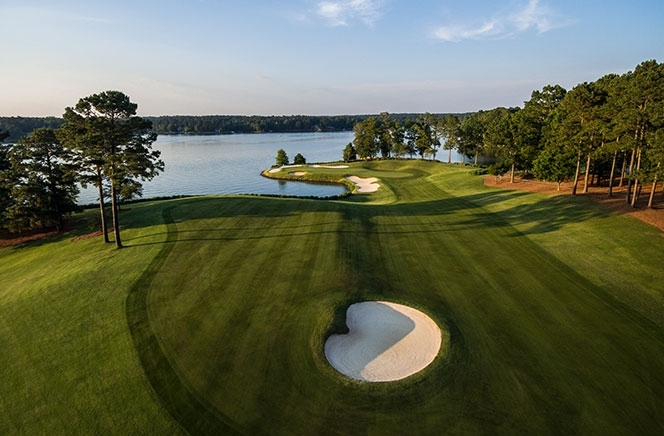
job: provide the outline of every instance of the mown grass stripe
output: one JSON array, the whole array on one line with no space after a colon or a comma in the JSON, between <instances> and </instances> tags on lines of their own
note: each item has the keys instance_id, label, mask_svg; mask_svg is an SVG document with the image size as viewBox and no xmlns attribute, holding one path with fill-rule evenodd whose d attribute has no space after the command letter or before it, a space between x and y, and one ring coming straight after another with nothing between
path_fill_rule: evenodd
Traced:
<instances>
[{"instance_id":1,"label":"mown grass stripe","mask_svg":"<svg viewBox=\"0 0 664 436\"><path fill-rule=\"evenodd\" d=\"M125 211L127 250L114 250L96 241L61 241L14 250L0 250L0 275L12 285L0 287L0 376L0 432L80 434L144 433L295 434L596 434L659 435L664 427L664 348L657 329L652 336L640 328L639 315L661 320L662 270L656 261L664 250L660 235L624 217L617 217L583 200L487 189L463 167L417 161L356 162L348 170L362 177L378 176L386 190L341 201L311 201L234 196L145 203ZM327 364L321 346L329 332L343 333L347 304L356 299L383 298L415 306L448 326L452 336L450 354L409 379L389 384L364 384L346 379ZM597 290L624 304L627 312L607 304Z\"/></svg>"},{"instance_id":2,"label":"mown grass stripe","mask_svg":"<svg viewBox=\"0 0 664 436\"><path fill-rule=\"evenodd\" d=\"M206 405L186 387L173 368L163 352L158 338L152 330L148 314L148 296L152 281L164 264L178 239L178 229L171 212L175 206L170 206L163 209L162 216L167 227L166 238L161 249L129 290L126 305L128 323L135 348L149 382L162 405L181 426L192 434L210 435L229 434L239 434L236 423L224 416L218 411Z\"/></svg>"}]
</instances>

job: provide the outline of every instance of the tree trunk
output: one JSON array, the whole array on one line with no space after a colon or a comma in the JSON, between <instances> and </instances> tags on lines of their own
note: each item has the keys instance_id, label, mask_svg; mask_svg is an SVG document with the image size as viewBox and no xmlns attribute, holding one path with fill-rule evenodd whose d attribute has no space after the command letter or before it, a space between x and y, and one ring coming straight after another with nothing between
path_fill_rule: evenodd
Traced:
<instances>
[{"instance_id":1,"label":"tree trunk","mask_svg":"<svg viewBox=\"0 0 664 436\"><path fill-rule=\"evenodd\" d=\"M61 212L60 211L58 206L57 216L58 214L57 220L58 222L56 226L56 230L59 232L61 232L64 228L64 214Z\"/></svg>"},{"instance_id":2,"label":"tree trunk","mask_svg":"<svg viewBox=\"0 0 664 436\"><path fill-rule=\"evenodd\" d=\"M451 164L451 158L452 150L450 147L448 154L448 164Z\"/></svg>"},{"instance_id":3,"label":"tree trunk","mask_svg":"<svg viewBox=\"0 0 664 436\"><path fill-rule=\"evenodd\" d=\"M655 175L652 184L652 186L648 202L647 208L651 209L653 208L654 198L656 190L657 182L657 175ZM657 169L659 169L660 165L658 162Z\"/></svg>"},{"instance_id":4,"label":"tree trunk","mask_svg":"<svg viewBox=\"0 0 664 436\"><path fill-rule=\"evenodd\" d=\"M98 185L99 205L100 210L101 230L103 235L104 243L109 243L108 232L108 228L105 217L105 208L103 192L103 186L101 180Z\"/></svg>"},{"instance_id":5,"label":"tree trunk","mask_svg":"<svg viewBox=\"0 0 664 436\"><path fill-rule=\"evenodd\" d=\"M512 163L511 169L510 182L510 183L514 183L515 171L515 163Z\"/></svg>"},{"instance_id":6,"label":"tree trunk","mask_svg":"<svg viewBox=\"0 0 664 436\"><path fill-rule=\"evenodd\" d=\"M640 195L641 188L640 185L638 178L634 178L634 193L632 194L631 205L631 206L635 208ZM641 160L641 149L639 148L637 152L637 160L636 171L640 170Z\"/></svg>"},{"instance_id":7,"label":"tree trunk","mask_svg":"<svg viewBox=\"0 0 664 436\"><path fill-rule=\"evenodd\" d=\"M618 150L615 150L613 156L611 170L609 178L609 183L608 196L612 198L613 182L615 169L617 160L617 156Z\"/></svg>"},{"instance_id":8,"label":"tree trunk","mask_svg":"<svg viewBox=\"0 0 664 436\"><path fill-rule=\"evenodd\" d=\"M638 200L639 187L639 183L638 179L635 179L632 184L633 188L633 193L631 193L630 198L631 198L630 203L631 207L636 208L636 204Z\"/></svg>"},{"instance_id":9,"label":"tree trunk","mask_svg":"<svg viewBox=\"0 0 664 436\"><path fill-rule=\"evenodd\" d=\"M584 179L584 187L582 192L584 193L588 193L589 186L590 180L589 182L590 174L591 156L592 155L588 154L586 165L586 169Z\"/></svg>"},{"instance_id":10,"label":"tree trunk","mask_svg":"<svg viewBox=\"0 0 664 436\"><path fill-rule=\"evenodd\" d=\"M581 155L581 151L579 151L577 157L577 162L574 181L572 189L572 195L576 195L577 188L578 184L580 171Z\"/></svg>"},{"instance_id":11,"label":"tree trunk","mask_svg":"<svg viewBox=\"0 0 664 436\"><path fill-rule=\"evenodd\" d=\"M624 183L625 171L626 173L627 165L627 153L623 151L623 159L620 177L619 183L618 187L622 187Z\"/></svg>"},{"instance_id":12,"label":"tree trunk","mask_svg":"<svg viewBox=\"0 0 664 436\"><path fill-rule=\"evenodd\" d=\"M631 157L630 158L629 171L630 177L628 178L627 189L626 197L626 201L629 205L631 202L631 193L633 181L631 176L633 172L634 163L636 154L636 149L632 149Z\"/></svg>"},{"instance_id":13,"label":"tree trunk","mask_svg":"<svg viewBox=\"0 0 664 436\"><path fill-rule=\"evenodd\" d=\"M115 236L115 243L117 248L122 248L123 246L121 241L119 224L117 194L115 186L115 183L111 182L111 194L112 210L113 224Z\"/></svg>"}]
</instances>

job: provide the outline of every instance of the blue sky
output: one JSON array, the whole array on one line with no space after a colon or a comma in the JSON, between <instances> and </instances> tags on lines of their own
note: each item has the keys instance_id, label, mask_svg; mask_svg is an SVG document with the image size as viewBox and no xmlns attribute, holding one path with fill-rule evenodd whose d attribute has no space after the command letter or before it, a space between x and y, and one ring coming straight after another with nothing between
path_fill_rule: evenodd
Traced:
<instances>
[{"instance_id":1,"label":"blue sky","mask_svg":"<svg viewBox=\"0 0 664 436\"><path fill-rule=\"evenodd\" d=\"M625 73L648 58L664 62L664 3L660 0L507 0L499 2L484 0L325 0L242 1L227 0L0 0L0 31L3 39L0 54L0 116L59 116L82 97L109 89L124 91L138 105L140 115L185 114L257 114L261 115L318 114L361 114L387 112L465 112L504 106L521 106L533 90L557 83L568 89L581 82L592 81L608 73Z\"/></svg>"}]
</instances>

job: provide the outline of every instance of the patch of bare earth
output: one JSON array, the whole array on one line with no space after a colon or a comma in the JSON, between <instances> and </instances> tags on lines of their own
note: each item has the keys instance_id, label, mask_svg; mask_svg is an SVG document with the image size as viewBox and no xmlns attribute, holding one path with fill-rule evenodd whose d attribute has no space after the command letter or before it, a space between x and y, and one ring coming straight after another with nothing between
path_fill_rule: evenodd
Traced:
<instances>
[{"instance_id":1,"label":"patch of bare earth","mask_svg":"<svg viewBox=\"0 0 664 436\"><path fill-rule=\"evenodd\" d=\"M53 230L47 230L43 231L34 231L29 233L17 234L6 233L4 232L0 233L0 248L16 246L29 242L50 238L59 235L60 232ZM73 238L72 241L79 241L103 236L101 231L90 232ZM109 234L113 235L113 230L109 228Z\"/></svg>"},{"instance_id":2,"label":"patch of bare earth","mask_svg":"<svg viewBox=\"0 0 664 436\"><path fill-rule=\"evenodd\" d=\"M651 185L643 186L639 200L635 208L626 202L626 186L614 187L612 196L608 197L608 186L588 186L588 193L583 193L583 181L577 187L577 195L585 196L618 212L626 214L656 227L664 232L664 199L662 193L662 184L660 183L655 194L654 209L646 208L651 189ZM528 179L515 178L514 184L510 182L509 177L486 176L484 180L484 185L507 189L541 193L551 195L571 195L573 182L563 182L558 190L557 183Z\"/></svg>"},{"instance_id":3,"label":"patch of bare earth","mask_svg":"<svg viewBox=\"0 0 664 436\"><path fill-rule=\"evenodd\" d=\"M38 231L26 233L17 234L5 233L4 232L0 234L0 248L6 247L15 246L28 242L34 241L51 237L56 236L60 232L52 230L46 230L42 231Z\"/></svg>"}]
</instances>

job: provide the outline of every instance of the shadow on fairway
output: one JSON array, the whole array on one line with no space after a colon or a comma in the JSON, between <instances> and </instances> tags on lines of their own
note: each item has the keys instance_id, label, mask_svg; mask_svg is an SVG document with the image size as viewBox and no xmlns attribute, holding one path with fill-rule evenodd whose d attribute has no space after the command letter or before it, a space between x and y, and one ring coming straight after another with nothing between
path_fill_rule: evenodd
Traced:
<instances>
[{"instance_id":1,"label":"shadow on fairway","mask_svg":"<svg viewBox=\"0 0 664 436\"><path fill-rule=\"evenodd\" d=\"M126 313L129 327L133 342L145 374L161 403L176 421L190 433L208 435L231 434L244 434L235 422L224 415L203 399L194 394L194 390L184 384L168 360L150 324L147 303L151 283L163 265L177 240L177 231L171 213L172 207L166 207L162 213L163 220L169 229L166 242L150 264L131 287L126 300Z\"/></svg>"},{"instance_id":2,"label":"shadow on fairway","mask_svg":"<svg viewBox=\"0 0 664 436\"><path fill-rule=\"evenodd\" d=\"M526 234L538 234L556 231L567 225L592 219L611 216L613 212L608 209L600 207L584 199L566 198L562 196L543 198L535 202L523 203L509 207L497 212L488 212L483 205L513 199L527 195L522 193L515 194L483 193L465 197L457 197L430 202L405 205L388 206L385 210L385 215L416 216L452 216L452 219L444 219L445 231L467 230L487 228L514 228L513 236L518 236ZM519 230L513 227L522 226Z\"/></svg>"},{"instance_id":3,"label":"shadow on fairway","mask_svg":"<svg viewBox=\"0 0 664 436\"><path fill-rule=\"evenodd\" d=\"M317 200L283 199L259 197L212 197L181 201L172 205L178 207L178 216L174 223L198 219L234 218L265 218L286 217L308 212L337 212L342 214L349 223L358 223L338 231L342 232L363 233L376 231L376 219L382 217L440 217L440 221L426 229L419 225L400 225L396 233L426 233L489 228L513 228L513 236L547 233L558 230L567 225L592 219L616 215L612 210L593 203L584 198L573 198L561 196L548 197L532 202L523 201L497 212L490 212L484 207L534 194L508 191L492 191L457 197L452 196L430 201L381 205L359 204L352 202ZM215 233L222 232L225 228L210 228L203 240L236 240L267 237L253 235L249 230L280 229L292 229L290 233L286 232L274 237L286 237L312 233L310 225L291 225L286 227L242 227L243 232L231 237L215 237ZM126 246L154 245L162 242L141 243L139 239L145 239L165 234L161 233L125 239ZM201 240L199 231L198 238L187 239L184 230L180 235L180 241L190 241ZM149 226L160 223L142 220L141 225ZM391 232L381 225L381 232ZM198 230L205 230L203 223ZM236 228L235 222L229 228ZM129 224L133 229L137 226Z\"/></svg>"},{"instance_id":4,"label":"shadow on fairway","mask_svg":"<svg viewBox=\"0 0 664 436\"><path fill-rule=\"evenodd\" d=\"M161 219L166 225L165 238L157 255L131 288L127 300L127 318L135 348L149 382L162 405L183 428L194 434L235 434L248 432L200 395L181 378L168 360L150 323L147 304L152 281L162 268L177 242L204 240L224 240L272 237L279 238L328 232L342 233L339 239L341 257L350 265L349 289L380 290L381 296L389 297L398 291L398 286L391 284L389 276L377 281L378 274L369 272L363 265L375 265L369 258L376 255L376 234L441 232L492 227L508 228L508 236L522 234L513 227L514 223L530 225L524 232L550 232L568 224L607 215L607 211L584 202L560 197L542 198L534 202L519 202L496 213L490 213L482 206L506 200L513 200L524 194L487 192L464 197L451 197L420 203L384 205L360 205L344 202L233 197L229 198L210 198L164 203ZM280 225L279 229L288 231L272 236L258 236L254 233L261 228L255 221L245 221L256 228L247 227L243 218L287 217L315 211L340 213L342 225L336 230L303 224ZM473 363L467 352L463 336L458 328L451 309L442 307L444 302L438 301L435 313L443 314L449 323L452 344L447 377L454 377L464 383L469 380ZM647 329L653 330L622 304L588 283L583 285L617 310L622 312ZM584 279L559 261L553 258L548 261L561 271L573 276L574 281L582 283ZM383 223L379 217L406 217L401 225L392 227ZM188 239L189 232L179 230L176 219L195 229L196 237ZM235 218L223 229L215 228L214 218ZM418 222L417 217L434 217L435 228L425 228L430 219ZM216 231L237 232L222 238ZM409 217L413 217L414 224L410 224ZM279 226L280 220L271 220ZM365 296L356 294L353 299ZM334 332L344 332L342 327Z\"/></svg>"}]
</instances>

